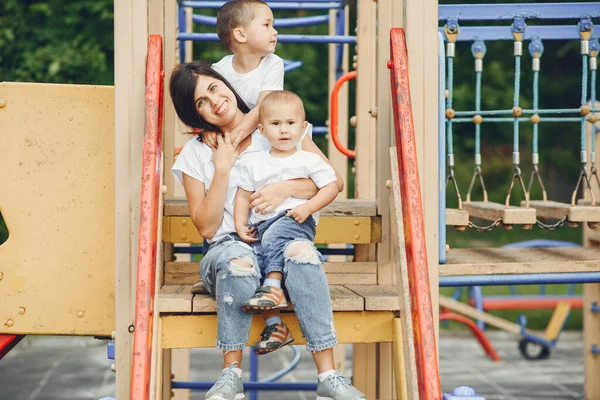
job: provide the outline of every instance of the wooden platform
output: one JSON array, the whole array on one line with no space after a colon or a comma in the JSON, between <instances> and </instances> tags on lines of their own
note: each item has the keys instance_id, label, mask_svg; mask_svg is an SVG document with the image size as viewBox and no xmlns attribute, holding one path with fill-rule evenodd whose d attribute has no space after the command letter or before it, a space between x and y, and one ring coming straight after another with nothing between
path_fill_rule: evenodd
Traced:
<instances>
[{"instance_id":1,"label":"wooden platform","mask_svg":"<svg viewBox=\"0 0 600 400\"><path fill-rule=\"evenodd\" d=\"M497 248L467 249L451 249L447 255L447 260L445 264L439 266L440 276L455 276L501 274L534 273L588 272L600 272L600 248L543 248L521 249Z\"/></svg>"},{"instance_id":2,"label":"wooden platform","mask_svg":"<svg viewBox=\"0 0 600 400\"><path fill-rule=\"evenodd\" d=\"M507 207L503 204L500 203L477 201L471 202L464 202L463 207L468 213L470 217L480 218L489 221L501 220L503 224L512 225L512 224L527 225L532 225L536 223L536 210L530 207L530 208L511 206Z\"/></svg>"},{"instance_id":3,"label":"wooden platform","mask_svg":"<svg viewBox=\"0 0 600 400\"><path fill-rule=\"evenodd\" d=\"M381 217L377 215L376 204L375 200L351 200L337 200L321 211L315 242L321 244L346 243L361 244L381 243ZM203 239L194 226L189 216L189 211L186 200L181 198L172 198L165 201L162 233L163 241L169 243L201 243Z\"/></svg>"},{"instance_id":4,"label":"wooden platform","mask_svg":"<svg viewBox=\"0 0 600 400\"><path fill-rule=\"evenodd\" d=\"M534 200L529 202L530 207L535 208L537 216L540 218L548 218L560 220L566 216L570 222L600 222L600 206L592 206L589 201L585 204L579 203L575 206L571 206L571 204L552 201ZM520 204L524 205L524 201Z\"/></svg>"}]
</instances>

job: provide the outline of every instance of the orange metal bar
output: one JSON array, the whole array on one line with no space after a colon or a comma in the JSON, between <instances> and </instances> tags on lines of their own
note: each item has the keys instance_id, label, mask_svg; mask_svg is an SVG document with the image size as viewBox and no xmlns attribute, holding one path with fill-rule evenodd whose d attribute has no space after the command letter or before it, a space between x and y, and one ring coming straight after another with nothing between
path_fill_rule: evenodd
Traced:
<instances>
[{"instance_id":1,"label":"orange metal bar","mask_svg":"<svg viewBox=\"0 0 600 400\"><path fill-rule=\"evenodd\" d=\"M357 75L357 71L350 71L340 77L334 85L331 95L331 112L330 121L331 137L336 148L343 154L350 158L355 158L355 151L347 148L340 142L338 134L338 125L339 91L343 83L344 83L352 79L356 79Z\"/></svg>"},{"instance_id":2,"label":"orange metal bar","mask_svg":"<svg viewBox=\"0 0 600 400\"><path fill-rule=\"evenodd\" d=\"M436 339L431 297L423 214L414 129L410 96L407 53L404 30L400 28L392 28L390 34L390 51L391 61L387 64L391 71L391 85L395 134L398 159L398 166L401 176L400 183L409 286L411 294L411 311L415 335L414 339L419 391L419 399L424 400L442 399L438 363Z\"/></svg>"},{"instance_id":3,"label":"orange metal bar","mask_svg":"<svg viewBox=\"0 0 600 400\"><path fill-rule=\"evenodd\" d=\"M160 182L160 164L162 156L163 81L164 75L162 57L162 39L160 35L151 35L149 39L146 70L145 105L145 121L142 160L142 178L139 229L137 281L136 286L136 306L131 385L131 400L148 400L150 392L150 382L152 351L152 333L154 312L153 305L155 290L156 259L159 210Z\"/></svg>"},{"instance_id":4,"label":"orange metal bar","mask_svg":"<svg viewBox=\"0 0 600 400\"><path fill-rule=\"evenodd\" d=\"M501 361L501 360L495 349L483 331L479 328L475 322L468 318L462 315L457 314L452 312L444 312L439 315L439 321L449 320L461 323L469 328L479 342L482 347L488 356L493 360L497 362Z\"/></svg>"}]
</instances>

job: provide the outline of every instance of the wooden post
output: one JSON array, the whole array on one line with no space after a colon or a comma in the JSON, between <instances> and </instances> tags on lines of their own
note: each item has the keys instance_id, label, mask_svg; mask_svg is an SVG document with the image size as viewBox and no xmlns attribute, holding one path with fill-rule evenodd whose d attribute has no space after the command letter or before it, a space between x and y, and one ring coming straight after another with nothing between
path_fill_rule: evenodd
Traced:
<instances>
[{"instance_id":1,"label":"wooden post","mask_svg":"<svg viewBox=\"0 0 600 400\"><path fill-rule=\"evenodd\" d=\"M141 176L141 155L144 120L145 64L148 38L149 0L141 0L133 2L114 2L115 70L115 227L116 325L115 339L116 353L116 394L118 398L129 398L131 366L132 336L128 329L133 322L135 295L135 273L137 261L138 225ZM156 20L152 15L152 22Z\"/></svg>"}]
</instances>

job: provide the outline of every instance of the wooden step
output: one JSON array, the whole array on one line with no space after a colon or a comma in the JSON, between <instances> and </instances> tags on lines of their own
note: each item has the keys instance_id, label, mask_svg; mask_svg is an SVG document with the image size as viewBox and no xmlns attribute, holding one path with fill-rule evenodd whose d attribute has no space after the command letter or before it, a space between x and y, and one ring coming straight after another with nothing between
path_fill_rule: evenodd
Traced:
<instances>
[{"instance_id":1,"label":"wooden step","mask_svg":"<svg viewBox=\"0 0 600 400\"><path fill-rule=\"evenodd\" d=\"M566 216L570 222L600 222L600 207L591 205L589 201L587 205L579 202L575 207L568 203L564 203L553 201L533 200L529 202L529 206L536 209L536 213L539 218L550 218L560 220ZM522 207L525 202L521 202Z\"/></svg>"},{"instance_id":2,"label":"wooden step","mask_svg":"<svg viewBox=\"0 0 600 400\"><path fill-rule=\"evenodd\" d=\"M377 284L377 262L325 262L324 266L329 284ZM163 285L192 285L199 282L199 262L166 262L164 269Z\"/></svg>"},{"instance_id":3,"label":"wooden step","mask_svg":"<svg viewBox=\"0 0 600 400\"><path fill-rule=\"evenodd\" d=\"M515 224L524 225L532 225L536 223L536 210L530 207L530 208L511 206L507 207L503 204L500 203L477 201L471 202L464 202L463 207L468 213L470 217L475 217L490 221L502 220L502 224L511 225Z\"/></svg>"},{"instance_id":4,"label":"wooden step","mask_svg":"<svg viewBox=\"0 0 600 400\"><path fill-rule=\"evenodd\" d=\"M329 285L333 311L398 311L399 307L397 290L395 286L365 285ZM215 299L207 293L195 295L191 293L191 285L164 285L159 290L157 303L157 310L161 313L176 313L181 314L204 313L216 313ZM289 308L283 311L293 311L291 304Z\"/></svg>"},{"instance_id":5,"label":"wooden step","mask_svg":"<svg viewBox=\"0 0 600 400\"><path fill-rule=\"evenodd\" d=\"M567 247L569 248L530 248L526 249L504 248L456 249L450 249L447 255L446 263L439 266L440 276L490 275L490 274L549 273L574 272L600 272L600 248Z\"/></svg>"}]
</instances>

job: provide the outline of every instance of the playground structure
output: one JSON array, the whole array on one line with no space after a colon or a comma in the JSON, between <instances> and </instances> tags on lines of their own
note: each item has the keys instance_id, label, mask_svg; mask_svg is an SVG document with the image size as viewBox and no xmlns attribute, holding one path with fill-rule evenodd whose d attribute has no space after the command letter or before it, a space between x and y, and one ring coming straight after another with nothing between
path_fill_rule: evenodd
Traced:
<instances>
[{"instance_id":1,"label":"playground structure","mask_svg":"<svg viewBox=\"0 0 600 400\"><path fill-rule=\"evenodd\" d=\"M167 93L163 101L163 73L170 73L182 53L181 13L175 1L115 2L115 87L0 83L0 123L2 127L0 156L3 190L0 194L0 209L9 229L9 240L0 247L0 283L3 343L11 343L24 334L88 335L114 338L118 399L169 398L177 382L187 381L186 348L214 346L216 320L214 302L207 294L191 294L190 287L198 280L196 263L172 261L176 243L200 243L201 239L189 220L187 206L168 171L176 149L184 140ZM449 305L438 294L438 287L513 283L598 282L600 251L592 247L581 249L452 249L445 258L445 225L466 227L470 216L490 218L495 225L534 225L543 204L532 203L508 207L466 201L456 210L444 210L444 135L437 125L447 113L439 73L448 72L436 63L439 54L438 17L450 32L455 19L513 19L518 16L581 19L600 16L599 3L571 3L574 16L566 17L561 5L453 6L440 6L432 0L358 0L356 78L356 199L339 201L323 212L316 241L323 244L354 244L354 261L326 263L339 341L354 344L354 383L372 399L440 399L441 394L437 363L438 305ZM584 290L584 314L587 400L600 398L598 345L600 341L600 283L587 284ZM588 205L570 204L562 218L575 222L597 222L594 202ZM330 88L346 71L347 48L339 63L330 51ZM346 147L349 113L341 106L337 118L338 145ZM346 159L330 144L330 157L343 174ZM446 124L451 127L460 118L486 114L478 109L476 113L455 111ZM465 26L455 40L472 40L479 34ZM297 338L301 338L293 313L283 316ZM587 140L593 130L585 115L578 117ZM555 340L562 317L549 325L548 340ZM586 229L586 245L600 242L596 233ZM256 340L262 326L255 320L249 341ZM306 3L329 10L332 4L314 0ZM349 95L343 87L337 97L343 105ZM285 7L299 7L300 3L278 2ZM258 383L245 385L247 389L262 388ZM39 246L37 253L30 251L31 242ZM178 399L186 394L175 389ZM48 127L41 136L39 126ZM336 24L330 17L332 33Z\"/></svg>"}]
</instances>

